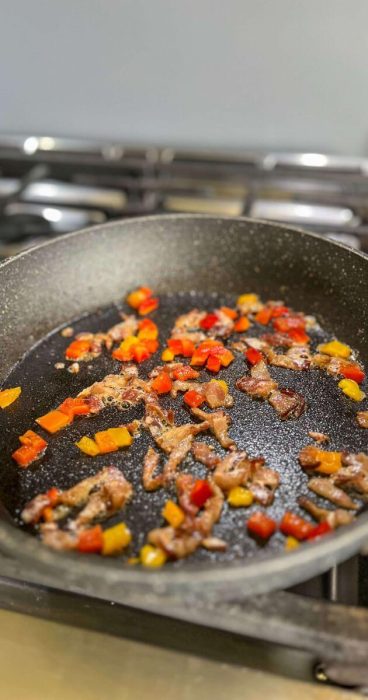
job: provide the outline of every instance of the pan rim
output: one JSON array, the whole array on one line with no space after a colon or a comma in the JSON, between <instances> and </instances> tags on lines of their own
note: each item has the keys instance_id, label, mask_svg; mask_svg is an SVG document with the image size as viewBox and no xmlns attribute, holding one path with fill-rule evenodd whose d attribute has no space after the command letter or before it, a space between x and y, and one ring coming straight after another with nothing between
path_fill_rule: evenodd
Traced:
<instances>
[{"instance_id":1,"label":"pan rim","mask_svg":"<svg viewBox=\"0 0 368 700\"><path fill-rule=\"evenodd\" d=\"M328 537L304 546L292 552L272 553L263 559L235 560L231 563L191 564L183 570L167 570L153 571L113 566L107 560L87 561L76 554L59 553L47 548L38 541L7 522L0 521L0 549L8 555L44 566L51 572L64 574L71 579L87 577L92 581L111 585L134 584L138 587L136 593L151 591L161 594L185 588L198 591L205 585L209 587L208 592L228 588L229 592L236 586L240 592L242 586L257 581L257 592L263 592L278 587L274 579L288 572L289 582L296 583L306 578L306 569L310 578L310 565L313 561L313 575L321 572L358 551L368 540L368 514L361 514L357 521ZM38 250L50 245L57 245L72 238L84 236L92 232L104 231L153 221L186 220L195 223L206 221L258 224L308 238L316 239L330 246L337 246L368 264L367 255L319 234L283 224L246 217L221 217L208 215L166 214L123 219L69 233L41 244L19 254L0 264L0 273L3 268L16 263L20 258L37 254ZM67 566L72 562L76 563L75 572L70 573ZM259 584L260 577L264 583ZM272 584L269 582L272 574Z\"/></svg>"}]
</instances>

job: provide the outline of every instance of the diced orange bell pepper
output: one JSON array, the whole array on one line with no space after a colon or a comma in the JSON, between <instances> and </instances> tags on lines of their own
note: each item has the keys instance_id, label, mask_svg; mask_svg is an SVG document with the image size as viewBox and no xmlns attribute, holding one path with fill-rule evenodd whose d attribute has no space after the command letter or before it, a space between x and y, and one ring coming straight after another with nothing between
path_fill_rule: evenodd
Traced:
<instances>
[{"instance_id":1,"label":"diced orange bell pepper","mask_svg":"<svg viewBox=\"0 0 368 700\"><path fill-rule=\"evenodd\" d=\"M15 388L5 389L0 392L0 408L4 409L14 403L21 393L21 387L13 387Z\"/></svg>"},{"instance_id":2,"label":"diced orange bell pepper","mask_svg":"<svg viewBox=\"0 0 368 700\"><path fill-rule=\"evenodd\" d=\"M54 410L35 420L39 425L48 432L52 434L57 432L63 428L71 422L70 416L64 413L59 410Z\"/></svg>"},{"instance_id":3,"label":"diced orange bell pepper","mask_svg":"<svg viewBox=\"0 0 368 700\"><path fill-rule=\"evenodd\" d=\"M32 430L28 430L28 431L19 437L19 441L24 445L33 448L39 452L43 451L47 446L47 442L40 436Z\"/></svg>"},{"instance_id":4,"label":"diced orange bell pepper","mask_svg":"<svg viewBox=\"0 0 368 700\"><path fill-rule=\"evenodd\" d=\"M155 339L144 339L143 338L142 343L149 352L150 354L154 354L158 349L159 345L158 341Z\"/></svg>"},{"instance_id":5,"label":"diced orange bell pepper","mask_svg":"<svg viewBox=\"0 0 368 700\"><path fill-rule=\"evenodd\" d=\"M193 366L203 366L206 364L209 354L209 348L204 351L199 348L197 348L193 354L191 358L190 364Z\"/></svg>"},{"instance_id":6,"label":"diced orange bell pepper","mask_svg":"<svg viewBox=\"0 0 368 700\"><path fill-rule=\"evenodd\" d=\"M12 453L12 457L17 463L19 467L23 468L27 467L40 456L40 452L33 447L24 445Z\"/></svg>"},{"instance_id":7,"label":"diced orange bell pepper","mask_svg":"<svg viewBox=\"0 0 368 700\"><path fill-rule=\"evenodd\" d=\"M184 402L189 406L193 408L194 407L199 407L205 400L204 396L198 392L194 390L188 390L184 395Z\"/></svg>"},{"instance_id":8,"label":"diced orange bell pepper","mask_svg":"<svg viewBox=\"0 0 368 700\"><path fill-rule=\"evenodd\" d=\"M305 329L306 322L304 318L300 316L292 315L287 316L282 316L274 319L273 324L275 330L279 332L288 334L290 331L295 330L304 331Z\"/></svg>"},{"instance_id":9,"label":"diced orange bell pepper","mask_svg":"<svg viewBox=\"0 0 368 700\"><path fill-rule=\"evenodd\" d=\"M95 434L95 441L101 454L117 451L118 447L117 443L115 441L107 429L104 431L100 431Z\"/></svg>"},{"instance_id":10,"label":"diced orange bell pepper","mask_svg":"<svg viewBox=\"0 0 368 700\"><path fill-rule=\"evenodd\" d=\"M102 551L103 545L103 533L100 524L93 527L82 531L79 535L77 546L78 551L84 553L98 553Z\"/></svg>"},{"instance_id":11,"label":"diced orange bell pepper","mask_svg":"<svg viewBox=\"0 0 368 700\"><path fill-rule=\"evenodd\" d=\"M170 339L172 338L168 339L167 344L169 348L174 354L174 356L183 354L182 353L182 343L181 339Z\"/></svg>"},{"instance_id":12,"label":"diced orange bell pepper","mask_svg":"<svg viewBox=\"0 0 368 700\"><path fill-rule=\"evenodd\" d=\"M77 360L84 356L85 354L89 353L91 348L91 344L89 340L80 339L79 341L78 339L71 342L69 346L66 348L65 355L66 358L72 360Z\"/></svg>"},{"instance_id":13,"label":"diced orange bell pepper","mask_svg":"<svg viewBox=\"0 0 368 700\"><path fill-rule=\"evenodd\" d=\"M225 347L224 352L221 353L220 357L220 361L222 366L226 367L234 360L234 356L232 352L226 348Z\"/></svg>"},{"instance_id":14,"label":"diced orange bell pepper","mask_svg":"<svg viewBox=\"0 0 368 700\"><path fill-rule=\"evenodd\" d=\"M156 324L151 319L147 319L147 318L140 321L138 325L138 338L146 340L157 340L158 336L158 328Z\"/></svg>"},{"instance_id":15,"label":"diced orange bell pepper","mask_svg":"<svg viewBox=\"0 0 368 700\"><path fill-rule=\"evenodd\" d=\"M241 316L236 322L234 326L234 330L239 333L244 332L249 329L250 325L251 325L249 319L245 316Z\"/></svg>"},{"instance_id":16,"label":"diced orange bell pepper","mask_svg":"<svg viewBox=\"0 0 368 700\"><path fill-rule=\"evenodd\" d=\"M162 515L165 519L172 527L177 528L182 524L185 518L185 514L183 510L172 500L168 500L165 504L164 508L162 510Z\"/></svg>"},{"instance_id":17,"label":"diced orange bell pepper","mask_svg":"<svg viewBox=\"0 0 368 700\"><path fill-rule=\"evenodd\" d=\"M247 524L247 528L250 533L255 536L265 540L269 539L276 529L277 525L275 521L261 511L257 511L248 519Z\"/></svg>"},{"instance_id":18,"label":"diced orange bell pepper","mask_svg":"<svg viewBox=\"0 0 368 700\"><path fill-rule=\"evenodd\" d=\"M272 317L272 308L268 307L265 307L262 309L256 314L255 319L256 322L262 325L268 325Z\"/></svg>"},{"instance_id":19,"label":"diced orange bell pepper","mask_svg":"<svg viewBox=\"0 0 368 700\"><path fill-rule=\"evenodd\" d=\"M46 494L49 499L49 503L53 508L59 501L60 491L55 487L51 487L47 492Z\"/></svg>"},{"instance_id":20,"label":"diced orange bell pepper","mask_svg":"<svg viewBox=\"0 0 368 700\"><path fill-rule=\"evenodd\" d=\"M224 306L223 305L220 309L223 313L227 315L231 320L235 320L237 317L237 311L234 309Z\"/></svg>"},{"instance_id":21,"label":"diced orange bell pepper","mask_svg":"<svg viewBox=\"0 0 368 700\"><path fill-rule=\"evenodd\" d=\"M320 450L318 456L320 460L320 463L316 470L317 472L322 473L328 475L336 473L340 469L342 465L341 456L341 452L324 451Z\"/></svg>"},{"instance_id":22,"label":"diced orange bell pepper","mask_svg":"<svg viewBox=\"0 0 368 700\"><path fill-rule=\"evenodd\" d=\"M153 381L151 386L154 391L159 394L165 394L171 391L172 385L172 381L167 373L168 372L161 372Z\"/></svg>"},{"instance_id":23,"label":"diced orange bell pepper","mask_svg":"<svg viewBox=\"0 0 368 700\"><path fill-rule=\"evenodd\" d=\"M173 378L177 380L184 381L195 379L199 377L199 372L194 369L188 365L183 365L176 367L173 372Z\"/></svg>"},{"instance_id":24,"label":"diced orange bell pepper","mask_svg":"<svg viewBox=\"0 0 368 700\"><path fill-rule=\"evenodd\" d=\"M67 415L73 420L76 415L88 415L90 412L90 408L89 404L86 400L81 397L71 398L72 397L65 399L63 403L58 407L58 410Z\"/></svg>"},{"instance_id":25,"label":"diced orange bell pepper","mask_svg":"<svg viewBox=\"0 0 368 700\"><path fill-rule=\"evenodd\" d=\"M150 297L152 297L153 293L151 289L147 287L141 287L133 291L127 296L126 301L132 308L137 309L144 301Z\"/></svg>"},{"instance_id":26,"label":"diced orange bell pepper","mask_svg":"<svg viewBox=\"0 0 368 700\"><path fill-rule=\"evenodd\" d=\"M195 350L195 346L193 342L191 340L183 338L181 341L182 345L182 352L181 354L185 357L191 357L193 354Z\"/></svg>"},{"instance_id":27,"label":"diced orange bell pepper","mask_svg":"<svg viewBox=\"0 0 368 700\"><path fill-rule=\"evenodd\" d=\"M221 368L221 358L215 357L217 356L210 355L207 360L206 367L209 371L217 373Z\"/></svg>"},{"instance_id":28,"label":"diced orange bell pepper","mask_svg":"<svg viewBox=\"0 0 368 700\"><path fill-rule=\"evenodd\" d=\"M291 339L297 344L302 345L307 345L310 341L310 337L306 334L305 330L299 329L290 329L287 334L288 334Z\"/></svg>"},{"instance_id":29,"label":"diced orange bell pepper","mask_svg":"<svg viewBox=\"0 0 368 700\"><path fill-rule=\"evenodd\" d=\"M141 315L146 315L154 311L158 308L159 304L159 299L154 297L150 297L146 299L139 305L138 310L138 314Z\"/></svg>"}]
</instances>

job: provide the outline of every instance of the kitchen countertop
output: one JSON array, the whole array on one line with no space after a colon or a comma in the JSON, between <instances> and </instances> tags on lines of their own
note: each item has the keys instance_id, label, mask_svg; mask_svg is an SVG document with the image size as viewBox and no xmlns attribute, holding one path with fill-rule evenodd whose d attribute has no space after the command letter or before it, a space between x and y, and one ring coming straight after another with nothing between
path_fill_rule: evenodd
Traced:
<instances>
[{"instance_id":1,"label":"kitchen countertop","mask_svg":"<svg viewBox=\"0 0 368 700\"><path fill-rule=\"evenodd\" d=\"M181 700L192 698L230 700L245 697L249 700L267 699L282 700L350 700L360 695L330 687L311 684L283 678L270 673L228 663L221 663L186 653L165 649L152 645L36 618L11 611L0 610L0 679L1 696L9 700L39 700L46 697L50 700L99 700L106 697L110 700L143 700L154 697Z\"/></svg>"}]
</instances>

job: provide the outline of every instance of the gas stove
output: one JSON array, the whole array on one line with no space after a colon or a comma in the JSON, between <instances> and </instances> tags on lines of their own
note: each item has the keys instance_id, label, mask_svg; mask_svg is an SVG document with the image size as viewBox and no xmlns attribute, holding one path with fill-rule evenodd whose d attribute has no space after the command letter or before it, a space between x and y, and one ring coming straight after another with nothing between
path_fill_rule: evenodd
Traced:
<instances>
[{"instance_id":1,"label":"gas stove","mask_svg":"<svg viewBox=\"0 0 368 700\"><path fill-rule=\"evenodd\" d=\"M0 256L6 257L53 236L116 218L170 212L203 213L233 216L245 215L287 223L316 231L368 252L368 159L331 156L320 153L286 153L184 150L170 147L138 147L117 143L83 141L50 137L0 135Z\"/></svg>"},{"instance_id":2,"label":"gas stove","mask_svg":"<svg viewBox=\"0 0 368 700\"><path fill-rule=\"evenodd\" d=\"M22 136L0 136L0 257L7 257L35 244L70 231L118 218L168 212L203 213L233 216L245 215L287 223L319 232L368 253L368 160L324 155L320 153L287 153L194 151L165 147L137 147L116 143L87 142L50 137ZM226 661L245 664L300 678L368 690L368 557L362 554L321 576L293 589L242 601L207 603L193 601L148 599L144 602L126 598L125 593L112 601L95 594L87 587L60 591L47 573L35 576L31 569L0 555L0 607L85 627L171 646L174 638L177 648Z\"/></svg>"}]
</instances>

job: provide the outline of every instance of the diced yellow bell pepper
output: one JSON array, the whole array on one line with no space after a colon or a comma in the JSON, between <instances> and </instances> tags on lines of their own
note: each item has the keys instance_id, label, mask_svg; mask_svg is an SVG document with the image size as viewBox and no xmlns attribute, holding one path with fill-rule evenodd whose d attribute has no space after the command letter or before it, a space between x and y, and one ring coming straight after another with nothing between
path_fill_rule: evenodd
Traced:
<instances>
[{"instance_id":1,"label":"diced yellow bell pepper","mask_svg":"<svg viewBox=\"0 0 368 700\"><path fill-rule=\"evenodd\" d=\"M21 387L16 387L14 388L7 389L0 391L0 408L4 409L10 405L18 398L21 393Z\"/></svg>"},{"instance_id":2,"label":"diced yellow bell pepper","mask_svg":"<svg viewBox=\"0 0 368 700\"><path fill-rule=\"evenodd\" d=\"M168 500L162 510L162 515L165 519L172 527L177 528L182 524L185 518L185 515L182 509L172 500Z\"/></svg>"},{"instance_id":3,"label":"diced yellow bell pepper","mask_svg":"<svg viewBox=\"0 0 368 700\"><path fill-rule=\"evenodd\" d=\"M133 335L126 338L126 339L122 341L118 349L124 352L129 350L140 342L139 337Z\"/></svg>"},{"instance_id":4,"label":"diced yellow bell pepper","mask_svg":"<svg viewBox=\"0 0 368 700\"><path fill-rule=\"evenodd\" d=\"M365 398L365 394L360 388L357 382L351 379L342 379L338 384L339 388L351 399L357 401L361 401Z\"/></svg>"},{"instance_id":5,"label":"diced yellow bell pepper","mask_svg":"<svg viewBox=\"0 0 368 700\"><path fill-rule=\"evenodd\" d=\"M174 360L175 356L173 351L169 348L167 348L163 350L161 357L162 361L166 362L170 362Z\"/></svg>"},{"instance_id":6,"label":"diced yellow bell pepper","mask_svg":"<svg viewBox=\"0 0 368 700\"><path fill-rule=\"evenodd\" d=\"M238 306L242 306L246 304L257 304L259 301L259 296L256 294L252 293L248 293L246 294L240 295L237 300L237 304Z\"/></svg>"},{"instance_id":7,"label":"diced yellow bell pepper","mask_svg":"<svg viewBox=\"0 0 368 700\"><path fill-rule=\"evenodd\" d=\"M106 556L117 555L130 544L132 537L130 530L125 523L121 523L106 529L103 533L103 541L102 554Z\"/></svg>"},{"instance_id":8,"label":"diced yellow bell pepper","mask_svg":"<svg viewBox=\"0 0 368 700\"><path fill-rule=\"evenodd\" d=\"M142 547L140 551L140 560L142 565L146 567L153 568L159 568L166 562L167 558L165 552L161 549L152 545L147 544Z\"/></svg>"},{"instance_id":9,"label":"diced yellow bell pepper","mask_svg":"<svg viewBox=\"0 0 368 700\"><path fill-rule=\"evenodd\" d=\"M116 444L118 448L126 447L131 445L133 439L127 428L123 426L120 427L110 428L107 431L108 433Z\"/></svg>"},{"instance_id":10,"label":"diced yellow bell pepper","mask_svg":"<svg viewBox=\"0 0 368 700\"><path fill-rule=\"evenodd\" d=\"M89 456L96 456L101 453L98 447L94 440L84 435L77 443L75 443L78 448L83 452Z\"/></svg>"},{"instance_id":11,"label":"diced yellow bell pepper","mask_svg":"<svg viewBox=\"0 0 368 700\"><path fill-rule=\"evenodd\" d=\"M231 489L229 492L227 500L231 507L249 507L253 502L253 496L252 492L247 489L243 487L238 486Z\"/></svg>"},{"instance_id":12,"label":"diced yellow bell pepper","mask_svg":"<svg viewBox=\"0 0 368 700\"><path fill-rule=\"evenodd\" d=\"M320 450L318 457L320 459L320 463L316 471L327 475L335 473L340 469L342 465L341 456L341 452L324 451Z\"/></svg>"},{"instance_id":13,"label":"diced yellow bell pepper","mask_svg":"<svg viewBox=\"0 0 368 700\"><path fill-rule=\"evenodd\" d=\"M289 536L286 538L285 545L285 549L289 551L297 548L300 546L300 542L295 538L293 536Z\"/></svg>"},{"instance_id":14,"label":"diced yellow bell pepper","mask_svg":"<svg viewBox=\"0 0 368 700\"><path fill-rule=\"evenodd\" d=\"M332 342L324 344L318 346L318 350L323 353L334 357L338 357L346 359L350 357L351 353L351 348L347 345L337 340L330 341Z\"/></svg>"},{"instance_id":15,"label":"diced yellow bell pepper","mask_svg":"<svg viewBox=\"0 0 368 700\"><path fill-rule=\"evenodd\" d=\"M228 385L225 380L223 380L211 379L210 381L218 384L221 386L225 393L225 395L227 395L229 390Z\"/></svg>"},{"instance_id":16,"label":"diced yellow bell pepper","mask_svg":"<svg viewBox=\"0 0 368 700\"><path fill-rule=\"evenodd\" d=\"M127 559L127 563L130 565L136 565L140 563L140 558L138 557L131 557Z\"/></svg>"}]
</instances>

